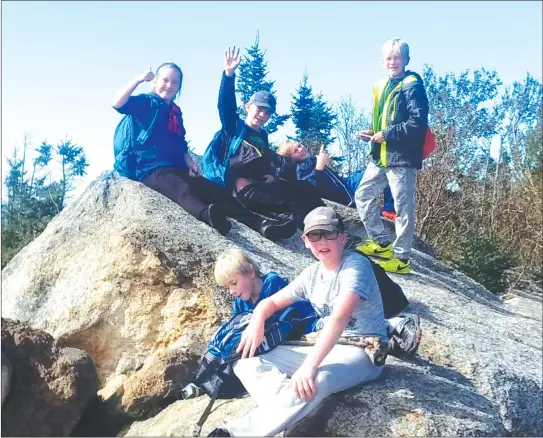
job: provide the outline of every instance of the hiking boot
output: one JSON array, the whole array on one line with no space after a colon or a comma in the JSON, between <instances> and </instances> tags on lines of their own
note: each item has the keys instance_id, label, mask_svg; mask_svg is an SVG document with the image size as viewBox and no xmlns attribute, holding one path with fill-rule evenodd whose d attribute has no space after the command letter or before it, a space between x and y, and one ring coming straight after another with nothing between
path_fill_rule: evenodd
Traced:
<instances>
[{"instance_id":1,"label":"hiking boot","mask_svg":"<svg viewBox=\"0 0 543 438\"><path fill-rule=\"evenodd\" d=\"M393 249L392 244L387 244L389 245L382 246L373 240L368 238L364 245L355 246L357 250L362 252L367 255L381 258L385 259L389 259L393 258Z\"/></svg>"},{"instance_id":2,"label":"hiking boot","mask_svg":"<svg viewBox=\"0 0 543 438\"><path fill-rule=\"evenodd\" d=\"M226 236L231 229L232 225L227 219L221 207L217 204L210 204L207 208L202 211L199 216L200 220L206 223L218 231L221 235Z\"/></svg>"},{"instance_id":3,"label":"hiking boot","mask_svg":"<svg viewBox=\"0 0 543 438\"><path fill-rule=\"evenodd\" d=\"M408 274L411 270L411 264L409 260L405 261L405 262L400 259L396 257L392 257L391 259L384 261L378 262L377 264L382 267L385 271L393 273L402 274Z\"/></svg>"},{"instance_id":4,"label":"hiking boot","mask_svg":"<svg viewBox=\"0 0 543 438\"><path fill-rule=\"evenodd\" d=\"M404 319L394 331L391 339L390 340L391 345L389 353L393 356L400 358L409 358L414 356L418 349L422 335L422 331L420 327L420 318L417 314L406 313L397 315L404 318Z\"/></svg>"},{"instance_id":5,"label":"hiking boot","mask_svg":"<svg viewBox=\"0 0 543 438\"><path fill-rule=\"evenodd\" d=\"M213 430L206 436L211 437L229 437L231 436L228 430L224 428L220 427L218 427Z\"/></svg>"},{"instance_id":6,"label":"hiking boot","mask_svg":"<svg viewBox=\"0 0 543 438\"><path fill-rule=\"evenodd\" d=\"M397 214L394 212L387 211L383 210L382 212L381 210L381 216L386 219L390 221L395 222L396 218L397 218Z\"/></svg>"},{"instance_id":7,"label":"hiking boot","mask_svg":"<svg viewBox=\"0 0 543 438\"><path fill-rule=\"evenodd\" d=\"M297 229L296 223L293 220L277 221L266 219L262 221L262 222L259 228L260 233L266 238L272 241L283 239L287 239L291 237L296 233Z\"/></svg>"}]
</instances>

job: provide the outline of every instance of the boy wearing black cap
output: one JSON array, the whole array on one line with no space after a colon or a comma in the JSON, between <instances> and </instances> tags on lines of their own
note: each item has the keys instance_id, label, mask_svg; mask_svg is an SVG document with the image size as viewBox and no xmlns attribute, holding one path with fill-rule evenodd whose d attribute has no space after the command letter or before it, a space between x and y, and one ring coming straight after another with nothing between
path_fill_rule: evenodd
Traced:
<instances>
[{"instance_id":1,"label":"boy wearing black cap","mask_svg":"<svg viewBox=\"0 0 543 438\"><path fill-rule=\"evenodd\" d=\"M331 207L319 207L310 212L304 220L303 242L318 261L305 269L293 281L278 292L257 304L250 322L242 337L238 352L242 352L242 359L235 363L234 371L259 406L246 415L212 431L209 436L272 436L286 429L288 433L296 423L316 410L324 399L332 394L375 379L382 373L383 366L375 365L361 347L337 344L338 338L351 336L376 337L387 341L387 323L384 317L381 295L370 263L363 255L343 249L348 238L341 219ZM302 346L280 345L268 353L254 357L254 353L263 340L264 323L270 316L296 302L309 301L320 318L316 326L320 333L314 346ZM402 330L408 318L401 322Z\"/></svg>"},{"instance_id":2,"label":"boy wearing black cap","mask_svg":"<svg viewBox=\"0 0 543 438\"><path fill-rule=\"evenodd\" d=\"M271 215L287 221L279 233L283 238L292 236L297 228L302 229L304 216L313 209L324 204L309 184L302 184L274 180L272 161L274 153L270 150L266 131L262 128L276 110L276 99L270 92L262 90L253 94L245 106L247 115L243 121L238 115L235 91L235 77L234 73L240 62L239 50L235 48L225 51L225 67L222 77L219 93L218 107L222 128L219 141L216 136L207 149L203 158L203 171L205 177L232 190L240 203L253 212L265 216Z\"/></svg>"}]
</instances>

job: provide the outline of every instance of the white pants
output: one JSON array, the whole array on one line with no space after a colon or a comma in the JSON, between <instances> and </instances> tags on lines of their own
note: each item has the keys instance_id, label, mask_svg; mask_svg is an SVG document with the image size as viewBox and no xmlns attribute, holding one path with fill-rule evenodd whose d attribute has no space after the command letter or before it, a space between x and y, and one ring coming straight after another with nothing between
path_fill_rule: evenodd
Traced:
<instances>
[{"instance_id":1,"label":"white pants","mask_svg":"<svg viewBox=\"0 0 543 438\"><path fill-rule=\"evenodd\" d=\"M356 206L369 238L382 245L390 243L389 238L381 219L377 203L377 199L382 193L388 183L394 200L394 205L397 216L395 223L396 238L393 244L395 257L403 259L408 259L410 255L415 227L415 185L417 169L404 167L389 167L385 168L376 166L373 162L370 162L355 193L355 200Z\"/></svg>"},{"instance_id":2,"label":"white pants","mask_svg":"<svg viewBox=\"0 0 543 438\"><path fill-rule=\"evenodd\" d=\"M290 386L290 377L300 366L313 346L288 346L284 345L276 348L268 353L256 357L239 360L234 366L234 371L258 406L244 416L225 425L231 436L273 436L296 423L316 409L321 402L329 395L375 379L381 374L383 368L373 364L362 348L344 345L335 345L321 363L315 376L316 395L307 402L297 398Z\"/></svg>"}]
</instances>

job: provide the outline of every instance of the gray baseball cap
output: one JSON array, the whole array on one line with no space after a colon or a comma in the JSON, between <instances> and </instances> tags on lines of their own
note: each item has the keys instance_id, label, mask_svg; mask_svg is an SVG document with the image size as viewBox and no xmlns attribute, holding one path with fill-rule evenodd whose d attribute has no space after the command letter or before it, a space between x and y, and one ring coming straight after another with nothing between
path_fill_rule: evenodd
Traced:
<instances>
[{"instance_id":1,"label":"gray baseball cap","mask_svg":"<svg viewBox=\"0 0 543 438\"><path fill-rule=\"evenodd\" d=\"M276 108L276 99L271 93L267 91L262 90L253 94L248 102L249 104L253 103L260 107L265 107L269 108L272 113L274 113Z\"/></svg>"},{"instance_id":2,"label":"gray baseball cap","mask_svg":"<svg viewBox=\"0 0 543 438\"><path fill-rule=\"evenodd\" d=\"M304 228L303 235L315 230L334 231L343 232L344 228L343 223L339 215L330 207L317 207L309 213L306 216L304 220Z\"/></svg>"}]
</instances>

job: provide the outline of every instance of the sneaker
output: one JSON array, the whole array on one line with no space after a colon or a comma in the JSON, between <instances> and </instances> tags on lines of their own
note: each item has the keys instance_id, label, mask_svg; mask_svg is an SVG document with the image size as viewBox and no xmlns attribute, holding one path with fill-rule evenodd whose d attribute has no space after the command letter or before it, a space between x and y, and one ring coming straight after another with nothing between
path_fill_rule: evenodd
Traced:
<instances>
[{"instance_id":1,"label":"sneaker","mask_svg":"<svg viewBox=\"0 0 543 438\"><path fill-rule=\"evenodd\" d=\"M206 436L211 437L230 437L231 435L227 429L220 427L218 427L213 430Z\"/></svg>"},{"instance_id":2,"label":"sneaker","mask_svg":"<svg viewBox=\"0 0 543 438\"><path fill-rule=\"evenodd\" d=\"M400 358L409 358L414 356L418 349L422 335L422 331L420 327L420 318L417 314L405 313L398 315L405 319L403 320L393 333L390 343L391 344L389 353L394 356Z\"/></svg>"},{"instance_id":3,"label":"sneaker","mask_svg":"<svg viewBox=\"0 0 543 438\"><path fill-rule=\"evenodd\" d=\"M367 255L381 258L385 259L389 259L393 258L393 248L391 243L385 246L382 246L373 240L368 238L365 244L363 245L356 246L356 250L360 251Z\"/></svg>"},{"instance_id":4,"label":"sneaker","mask_svg":"<svg viewBox=\"0 0 543 438\"><path fill-rule=\"evenodd\" d=\"M218 204L210 204L207 209L205 209L201 215L202 220L215 229L222 235L225 236L230 232L232 225L227 219L224 213L221 208Z\"/></svg>"},{"instance_id":5,"label":"sneaker","mask_svg":"<svg viewBox=\"0 0 543 438\"><path fill-rule=\"evenodd\" d=\"M394 212L387 211L383 210L382 212L381 210L381 216L386 219L390 221L395 222L396 218L397 218L397 214Z\"/></svg>"},{"instance_id":6,"label":"sneaker","mask_svg":"<svg viewBox=\"0 0 543 438\"><path fill-rule=\"evenodd\" d=\"M385 271L393 273L402 274L408 274L411 270L411 264L409 260L406 263L396 257L392 257L391 259L384 261L378 262L377 264L382 267Z\"/></svg>"},{"instance_id":7,"label":"sneaker","mask_svg":"<svg viewBox=\"0 0 543 438\"><path fill-rule=\"evenodd\" d=\"M287 239L291 237L296 233L297 229L296 223L292 220L282 221L277 220L277 221L265 219L261 223L259 231L264 237L272 241L283 239Z\"/></svg>"}]
</instances>

